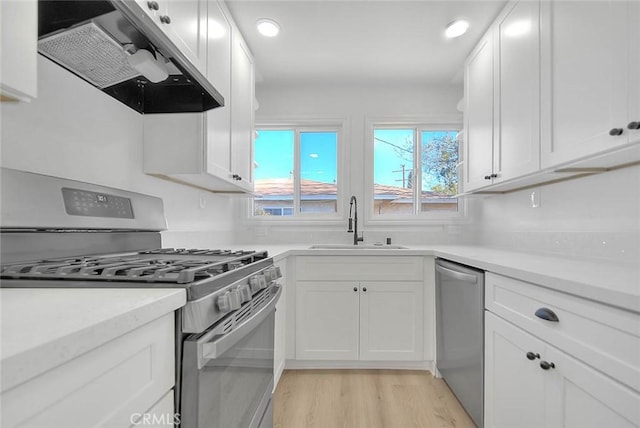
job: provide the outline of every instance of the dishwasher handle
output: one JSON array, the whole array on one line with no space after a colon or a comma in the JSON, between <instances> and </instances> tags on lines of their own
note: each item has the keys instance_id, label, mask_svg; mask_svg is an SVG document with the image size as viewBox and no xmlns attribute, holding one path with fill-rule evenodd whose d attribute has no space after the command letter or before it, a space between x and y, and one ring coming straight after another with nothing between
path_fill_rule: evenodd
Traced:
<instances>
[{"instance_id":1,"label":"dishwasher handle","mask_svg":"<svg viewBox=\"0 0 640 428\"><path fill-rule=\"evenodd\" d=\"M475 275L468 274L460 272L438 265L435 266L436 270L444 275L460 280L460 281L472 283L474 284L478 282L478 277Z\"/></svg>"}]
</instances>

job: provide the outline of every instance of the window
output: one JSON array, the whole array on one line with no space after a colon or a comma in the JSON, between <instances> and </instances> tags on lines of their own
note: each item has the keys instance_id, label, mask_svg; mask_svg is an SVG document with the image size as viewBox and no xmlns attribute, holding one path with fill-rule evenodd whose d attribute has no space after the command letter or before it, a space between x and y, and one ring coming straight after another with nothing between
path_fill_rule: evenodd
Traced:
<instances>
[{"instance_id":1,"label":"window","mask_svg":"<svg viewBox=\"0 0 640 428\"><path fill-rule=\"evenodd\" d=\"M315 128L290 127L292 128L259 128L254 144L255 191L257 195L253 201L253 218L308 218L334 216L338 213L339 199L338 166L339 130L335 128L313 127Z\"/></svg>"},{"instance_id":2,"label":"window","mask_svg":"<svg viewBox=\"0 0 640 428\"><path fill-rule=\"evenodd\" d=\"M458 179L458 146L457 135L459 130L452 126L434 128L429 126L378 127L373 125L373 177L372 202L374 218L390 218L399 217L405 219L409 216L440 216L446 213L457 213L458 209L457 193Z\"/></svg>"}]
</instances>

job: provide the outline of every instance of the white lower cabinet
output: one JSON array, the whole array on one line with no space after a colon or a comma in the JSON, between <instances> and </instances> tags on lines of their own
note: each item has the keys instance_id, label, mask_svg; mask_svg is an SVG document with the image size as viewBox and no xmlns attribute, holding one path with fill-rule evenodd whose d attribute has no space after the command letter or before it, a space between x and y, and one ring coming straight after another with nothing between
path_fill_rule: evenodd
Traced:
<instances>
[{"instance_id":1,"label":"white lower cabinet","mask_svg":"<svg viewBox=\"0 0 640 428\"><path fill-rule=\"evenodd\" d=\"M604 374L596 368L590 366L487 310L485 316L485 417L484 426L488 428L539 427L555 428L560 427L600 428L604 427L627 428L640 426L640 394L623 383ZM560 323L566 322L560 314ZM489 290L492 284L488 281Z\"/></svg>"},{"instance_id":2,"label":"white lower cabinet","mask_svg":"<svg viewBox=\"0 0 640 428\"><path fill-rule=\"evenodd\" d=\"M296 359L303 360L417 361L423 359L423 282L377 282L333 281L298 281L296 288Z\"/></svg>"},{"instance_id":3,"label":"white lower cabinet","mask_svg":"<svg viewBox=\"0 0 640 428\"><path fill-rule=\"evenodd\" d=\"M640 314L556 291L527 282L488 272L485 276L485 421L485 427L610 427L623 428L640 426Z\"/></svg>"},{"instance_id":4,"label":"white lower cabinet","mask_svg":"<svg viewBox=\"0 0 640 428\"><path fill-rule=\"evenodd\" d=\"M175 382L174 349L174 314L170 313L160 318L92 350L72 360L7 391L2 393L2 413L0 425L4 428L19 427L63 427L67 428L151 426L173 426L173 387Z\"/></svg>"}]
</instances>

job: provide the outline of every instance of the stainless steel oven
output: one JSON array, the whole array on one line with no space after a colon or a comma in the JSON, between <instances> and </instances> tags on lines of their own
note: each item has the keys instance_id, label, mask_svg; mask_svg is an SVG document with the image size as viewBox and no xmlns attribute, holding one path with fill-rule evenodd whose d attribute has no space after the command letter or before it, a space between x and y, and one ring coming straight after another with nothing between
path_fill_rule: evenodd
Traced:
<instances>
[{"instance_id":1,"label":"stainless steel oven","mask_svg":"<svg viewBox=\"0 0 640 428\"><path fill-rule=\"evenodd\" d=\"M272 427L271 391L273 390L273 362L275 306L281 289L272 288L265 295L258 298L264 301L253 310L239 311L228 319L203 333L190 335L184 340L182 372L184 386L182 393L183 400L182 427L186 428L223 427ZM237 328L229 329L232 323L237 323Z\"/></svg>"},{"instance_id":2,"label":"stainless steel oven","mask_svg":"<svg viewBox=\"0 0 640 428\"><path fill-rule=\"evenodd\" d=\"M281 274L266 251L158 248L161 242L160 231L166 228L162 202L159 198L96 185L2 168L1 191L2 287L111 288L184 288L188 303L176 313L176 364L175 409L184 428L247 428L272 426L271 395L273 388L274 315L281 288L277 281Z\"/></svg>"}]
</instances>

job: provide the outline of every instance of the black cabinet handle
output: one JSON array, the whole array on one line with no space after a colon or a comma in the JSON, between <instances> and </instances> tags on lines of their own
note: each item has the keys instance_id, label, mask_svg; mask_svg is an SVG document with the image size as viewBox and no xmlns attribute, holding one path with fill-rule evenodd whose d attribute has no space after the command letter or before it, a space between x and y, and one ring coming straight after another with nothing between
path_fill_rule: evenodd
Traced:
<instances>
[{"instance_id":1,"label":"black cabinet handle","mask_svg":"<svg viewBox=\"0 0 640 428\"><path fill-rule=\"evenodd\" d=\"M555 368L555 364L552 362L548 362L543 360L543 361L540 362L540 367L544 370L548 370L554 368Z\"/></svg>"},{"instance_id":2,"label":"black cabinet handle","mask_svg":"<svg viewBox=\"0 0 640 428\"><path fill-rule=\"evenodd\" d=\"M640 129L640 122L634 121L632 122L630 122L627 126L628 129L632 130L636 130Z\"/></svg>"},{"instance_id":3,"label":"black cabinet handle","mask_svg":"<svg viewBox=\"0 0 640 428\"><path fill-rule=\"evenodd\" d=\"M237 181L241 181L242 179L242 177L237 174L233 174L232 177L233 179Z\"/></svg>"},{"instance_id":4,"label":"black cabinet handle","mask_svg":"<svg viewBox=\"0 0 640 428\"><path fill-rule=\"evenodd\" d=\"M161 23L168 24L172 23L171 22L171 20L169 16L167 15L163 15L159 17L161 18L160 19Z\"/></svg>"},{"instance_id":5,"label":"black cabinet handle","mask_svg":"<svg viewBox=\"0 0 640 428\"><path fill-rule=\"evenodd\" d=\"M621 128L614 128L610 130L609 133L610 136L620 136L625 131Z\"/></svg>"},{"instance_id":6,"label":"black cabinet handle","mask_svg":"<svg viewBox=\"0 0 640 428\"><path fill-rule=\"evenodd\" d=\"M483 179L487 180L491 180L492 176L491 175L487 175L483 177L485 178Z\"/></svg>"},{"instance_id":7,"label":"black cabinet handle","mask_svg":"<svg viewBox=\"0 0 640 428\"><path fill-rule=\"evenodd\" d=\"M147 4L149 9L152 10L159 10L159 6L157 1L148 1Z\"/></svg>"},{"instance_id":8,"label":"black cabinet handle","mask_svg":"<svg viewBox=\"0 0 640 428\"><path fill-rule=\"evenodd\" d=\"M544 308L540 308L535 312L535 316L544 320L552 322L559 322L559 318L557 316L551 309L542 307Z\"/></svg>"},{"instance_id":9,"label":"black cabinet handle","mask_svg":"<svg viewBox=\"0 0 640 428\"><path fill-rule=\"evenodd\" d=\"M497 178L498 176L498 174L494 173L492 175L491 173L491 178Z\"/></svg>"},{"instance_id":10,"label":"black cabinet handle","mask_svg":"<svg viewBox=\"0 0 640 428\"><path fill-rule=\"evenodd\" d=\"M538 353L528 352L526 354L527 359L532 360L539 359L540 357L540 355Z\"/></svg>"}]
</instances>

